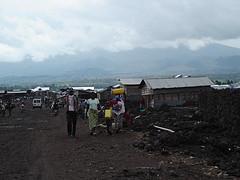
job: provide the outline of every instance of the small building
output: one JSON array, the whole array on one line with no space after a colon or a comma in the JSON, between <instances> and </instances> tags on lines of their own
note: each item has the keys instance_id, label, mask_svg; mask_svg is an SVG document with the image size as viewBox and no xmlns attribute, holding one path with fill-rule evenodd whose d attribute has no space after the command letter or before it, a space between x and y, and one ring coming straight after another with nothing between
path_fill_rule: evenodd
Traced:
<instances>
[{"instance_id":1,"label":"small building","mask_svg":"<svg viewBox=\"0 0 240 180\"><path fill-rule=\"evenodd\" d=\"M1 90L0 93L1 97L2 96L5 94L7 94L7 91L5 90Z\"/></svg>"},{"instance_id":2,"label":"small building","mask_svg":"<svg viewBox=\"0 0 240 180\"><path fill-rule=\"evenodd\" d=\"M110 86L106 88L99 91L97 91L98 97L99 98L101 102L105 102L111 100L112 98L112 86Z\"/></svg>"},{"instance_id":3,"label":"small building","mask_svg":"<svg viewBox=\"0 0 240 180\"><path fill-rule=\"evenodd\" d=\"M80 91L78 90L85 91L93 91L96 89L93 87L73 87L71 88L75 91Z\"/></svg>"},{"instance_id":4,"label":"small building","mask_svg":"<svg viewBox=\"0 0 240 180\"><path fill-rule=\"evenodd\" d=\"M140 100L141 98L141 91L140 87L142 80L143 79L121 79L119 80L122 86L124 87L126 100L129 101L136 102Z\"/></svg>"},{"instance_id":5,"label":"small building","mask_svg":"<svg viewBox=\"0 0 240 180\"><path fill-rule=\"evenodd\" d=\"M94 92L95 92L95 88L93 87L72 87L72 88L74 91L74 93L78 98L83 99L89 99L91 97L91 93Z\"/></svg>"},{"instance_id":6,"label":"small building","mask_svg":"<svg viewBox=\"0 0 240 180\"><path fill-rule=\"evenodd\" d=\"M19 90L17 91L7 91L7 94L11 95L15 97L22 97L27 95L27 91L23 91Z\"/></svg>"},{"instance_id":7,"label":"small building","mask_svg":"<svg viewBox=\"0 0 240 180\"><path fill-rule=\"evenodd\" d=\"M28 95L27 91L15 90L11 91L0 91L0 99L5 100L13 99L18 98L22 98L27 96Z\"/></svg>"},{"instance_id":8,"label":"small building","mask_svg":"<svg viewBox=\"0 0 240 180\"><path fill-rule=\"evenodd\" d=\"M79 91L75 91L74 94L80 99L87 99L91 98L91 94L96 91L86 90L77 90Z\"/></svg>"},{"instance_id":9,"label":"small building","mask_svg":"<svg viewBox=\"0 0 240 180\"><path fill-rule=\"evenodd\" d=\"M163 79L159 78L155 79L147 79L142 81L141 84L141 92L145 102L146 107L150 107L157 108L161 107L163 105L175 106L187 104L192 104L197 103L199 96L200 92L211 90L211 85L213 85L213 82L207 77L189 77L185 78L169 78Z\"/></svg>"},{"instance_id":10,"label":"small building","mask_svg":"<svg viewBox=\"0 0 240 180\"><path fill-rule=\"evenodd\" d=\"M43 92L50 91L50 87L41 87L39 86L30 90L33 92Z\"/></svg>"},{"instance_id":11,"label":"small building","mask_svg":"<svg viewBox=\"0 0 240 180\"><path fill-rule=\"evenodd\" d=\"M31 89L31 91L34 97L41 97L48 96L52 96L50 92L50 87L42 87L38 86L38 87Z\"/></svg>"},{"instance_id":12,"label":"small building","mask_svg":"<svg viewBox=\"0 0 240 180\"><path fill-rule=\"evenodd\" d=\"M231 89L232 88L231 85L225 84L227 85L211 85L211 89L212 88L216 90L220 90Z\"/></svg>"}]
</instances>

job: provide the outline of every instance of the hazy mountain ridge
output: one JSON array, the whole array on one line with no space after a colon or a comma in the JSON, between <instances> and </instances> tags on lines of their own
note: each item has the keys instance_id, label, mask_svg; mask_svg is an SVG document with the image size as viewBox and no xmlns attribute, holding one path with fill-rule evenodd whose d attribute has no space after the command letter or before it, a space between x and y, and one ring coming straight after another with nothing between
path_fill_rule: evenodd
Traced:
<instances>
[{"instance_id":1,"label":"hazy mountain ridge","mask_svg":"<svg viewBox=\"0 0 240 180\"><path fill-rule=\"evenodd\" d=\"M222 45L212 44L196 51L191 51L185 47L160 49L146 49L140 48L129 51L115 52L109 52L101 50L95 50L91 52L81 53L74 55L66 55L54 57L42 62L33 62L29 59L16 63L0 63L0 84L4 84L11 80L14 82L25 81L34 79L37 81L42 80L51 81L80 80L78 79L97 78L116 77L127 76L154 75L179 74L177 73L192 74L227 73L240 72L240 49L223 46Z\"/></svg>"}]
</instances>

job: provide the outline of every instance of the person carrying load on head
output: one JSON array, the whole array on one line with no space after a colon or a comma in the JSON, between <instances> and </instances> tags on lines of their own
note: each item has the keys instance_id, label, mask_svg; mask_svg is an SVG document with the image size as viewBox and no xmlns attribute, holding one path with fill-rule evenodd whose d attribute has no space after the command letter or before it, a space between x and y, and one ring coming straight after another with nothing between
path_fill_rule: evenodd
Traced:
<instances>
[{"instance_id":1,"label":"person carrying load on head","mask_svg":"<svg viewBox=\"0 0 240 180\"><path fill-rule=\"evenodd\" d=\"M123 126L123 116L125 112L125 106L123 100L118 97L116 100L116 101L113 105L113 116L115 125L116 133L119 133Z\"/></svg>"}]
</instances>

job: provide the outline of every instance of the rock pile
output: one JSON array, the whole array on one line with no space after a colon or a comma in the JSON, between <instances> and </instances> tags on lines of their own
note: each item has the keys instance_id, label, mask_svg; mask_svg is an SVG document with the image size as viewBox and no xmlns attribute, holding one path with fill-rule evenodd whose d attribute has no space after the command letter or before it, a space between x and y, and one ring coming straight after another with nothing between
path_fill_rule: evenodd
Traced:
<instances>
[{"instance_id":1,"label":"rock pile","mask_svg":"<svg viewBox=\"0 0 240 180\"><path fill-rule=\"evenodd\" d=\"M147 151L160 151L163 155L167 155L173 152L181 152L185 154L205 159L211 165L215 165L228 172L228 174L240 177L240 131L228 124L227 125L223 124L224 120L220 118L219 120L211 118L204 118L203 112L207 113L197 108L165 108L164 110L147 112L136 118L135 120L133 129L137 131L143 131L144 135L141 141L133 144L134 146ZM159 126L174 131L174 133L158 128Z\"/></svg>"}]
</instances>

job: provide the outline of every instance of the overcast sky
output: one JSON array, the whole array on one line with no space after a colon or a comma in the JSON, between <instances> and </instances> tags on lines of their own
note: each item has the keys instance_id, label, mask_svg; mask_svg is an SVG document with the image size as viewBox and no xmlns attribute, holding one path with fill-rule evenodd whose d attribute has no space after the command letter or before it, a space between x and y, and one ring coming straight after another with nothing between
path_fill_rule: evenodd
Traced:
<instances>
[{"instance_id":1,"label":"overcast sky","mask_svg":"<svg viewBox=\"0 0 240 180\"><path fill-rule=\"evenodd\" d=\"M111 51L121 51L130 50L138 47L153 48L161 48L172 47L176 48L180 45L184 45L192 50L196 50L210 43L219 43L240 48L240 0L0 0L0 61L4 61L13 62L22 60L27 55L32 56L34 61L41 61L53 56L64 54L75 54L80 52L89 51L96 48Z\"/></svg>"}]
</instances>

